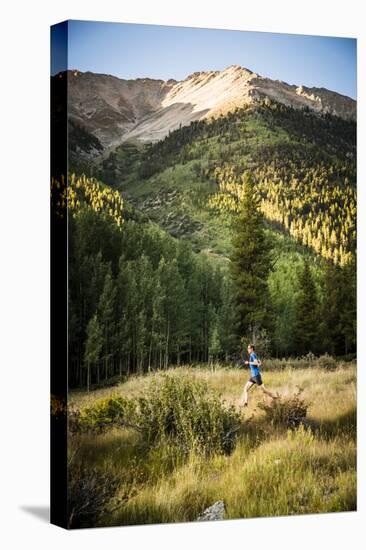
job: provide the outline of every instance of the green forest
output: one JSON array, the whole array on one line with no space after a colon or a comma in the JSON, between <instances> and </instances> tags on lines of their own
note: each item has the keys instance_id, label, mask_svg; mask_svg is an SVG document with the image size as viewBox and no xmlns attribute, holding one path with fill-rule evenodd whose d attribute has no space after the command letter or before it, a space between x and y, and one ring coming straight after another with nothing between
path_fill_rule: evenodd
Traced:
<instances>
[{"instance_id":1,"label":"green forest","mask_svg":"<svg viewBox=\"0 0 366 550\"><path fill-rule=\"evenodd\" d=\"M356 124L330 115L316 115L307 110L301 111L267 101L255 107L250 106L211 120L202 120L172 132L162 141L152 144L126 142L94 162L81 163L71 154L69 181L52 181L53 208L58 216L68 216L69 250L69 386L89 389L111 383L115 378L190 364L236 363L243 345L253 340L261 357L301 357L309 354L354 357L356 348ZM97 141L89 140L88 133L72 126L70 149L77 140L80 147L102 149Z\"/></svg>"}]
</instances>

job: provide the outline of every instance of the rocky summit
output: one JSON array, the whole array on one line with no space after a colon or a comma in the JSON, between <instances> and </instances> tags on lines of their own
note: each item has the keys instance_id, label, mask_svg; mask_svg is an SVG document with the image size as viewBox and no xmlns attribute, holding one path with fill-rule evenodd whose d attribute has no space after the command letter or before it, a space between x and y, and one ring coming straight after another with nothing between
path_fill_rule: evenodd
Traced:
<instances>
[{"instance_id":1,"label":"rocky summit","mask_svg":"<svg viewBox=\"0 0 366 550\"><path fill-rule=\"evenodd\" d=\"M181 126L185 126L196 120L224 115L238 107L269 99L296 108L308 108L318 113L330 113L345 119L356 119L356 101L350 98L326 89L292 85L282 81L266 78L238 65L232 65L221 71L206 71L193 73L182 81L171 79L166 81L147 78L139 78L132 80L125 80L110 75L81 72L77 70L68 71L69 115L70 119L97 138L104 147L115 146L131 138L144 142L156 142ZM64 78L66 73L61 73L53 78Z\"/></svg>"}]
</instances>

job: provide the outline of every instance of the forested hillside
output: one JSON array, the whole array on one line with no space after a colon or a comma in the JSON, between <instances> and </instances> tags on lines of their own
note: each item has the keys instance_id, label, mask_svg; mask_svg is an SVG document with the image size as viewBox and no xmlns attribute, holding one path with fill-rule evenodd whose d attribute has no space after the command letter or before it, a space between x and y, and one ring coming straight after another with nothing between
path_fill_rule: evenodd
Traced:
<instances>
[{"instance_id":1,"label":"forested hillside","mask_svg":"<svg viewBox=\"0 0 366 550\"><path fill-rule=\"evenodd\" d=\"M227 286L220 269L204 256L194 254L189 243L177 241L155 225L135 221L132 214L126 209L126 218L122 220L124 212L119 193L93 179L71 176L67 187L61 182L53 181L52 188L58 199L54 206L58 216L65 216L67 207L69 212L69 348L70 365L69 378L71 386L98 384L118 374L144 371L153 368L165 368L172 363L208 361L210 356L219 354L219 329L225 326L223 298Z\"/></svg>"},{"instance_id":2,"label":"forested hillside","mask_svg":"<svg viewBox=\"0 0 366 550\"><path fill-rule=\"evenodd\" d=\"M300 111L267 100L260 107L249 107L211 121L201 120L174 132L146 150L139 173L140 177L149 178L155 174L163 174L168 169L178 170L188 164L196 177L196 182L206 181L212 185L208 205L219 213L235 211L243 189L243 179L245 172L249 170L257 184L262 200L262 210L267 219L302 243L336 264L345 265L355 252L356 232L356 124L330 115L317 115L309 110Z\"/></svg>"},{"instance_id":3,"label":"forested hillside","mask_svg":"<svg viewBox=\"0 0 366 550\"><path fill-rule=\"evenodd\" d=\"M258 280L257 290L250 284L243 299L252 303L252 319L257 320L255 335L264 353L279 356L299 356L307 353L344 355L355 352L355 300L356 184L355 123L328 115L317 115L267 101L256 107L248 107L210 121L197 121L172 133L160 142L143 146L135 142L126 142L94 163L72 164L75 173L88 172L90 177L71 176L67 200L69 215L70 385L88 387L106 382L114 376L187 363L233 360L238 357L241 337L250 337L237 322L237 284L229 268L234 260L236 246L239 259L247 257L246 270L248 278L258 258L258 240L250 244L250 235L259 231L265 241L268 254L255 274ZM258 211L258 224L244 237L246 221L252 218L256 207ZM242 220L243 238L235 238L239 216ZM254 255L248 257L248 249L253 245ZM252 290L258 298L249 298Z\"/></svg>"}]
</instances>

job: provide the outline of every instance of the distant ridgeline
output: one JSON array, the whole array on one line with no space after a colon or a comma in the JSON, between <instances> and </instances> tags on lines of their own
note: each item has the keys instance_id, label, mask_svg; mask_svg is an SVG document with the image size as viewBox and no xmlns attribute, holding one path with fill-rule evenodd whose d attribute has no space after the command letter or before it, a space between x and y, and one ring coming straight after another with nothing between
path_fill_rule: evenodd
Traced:
<instances>
[{"instance_id":1,"label":"distant ridgeline","mask_svg":"<svg viewBox=\"0 0 366 550\"><path fill-rule=\"evenodd\" d=\"M162 141L146 146L139 172L140 177L149 178L163 171L168 167L195 161L194 167L198 180L216 181L217 191L209 197L209 207L223 214L237 211L238 200L243 192L243 178L246 171L250 172L257 184L257 189L262 198L262 210L267 220L278 229L284 230L317 253L341 266L347 264L355 253L356 235L356 122L326 114L316 114L308 109L298 110L266 99L258 106L249 106L215 119L196 121L171 133Z\"/></svg>"}]
</instances>

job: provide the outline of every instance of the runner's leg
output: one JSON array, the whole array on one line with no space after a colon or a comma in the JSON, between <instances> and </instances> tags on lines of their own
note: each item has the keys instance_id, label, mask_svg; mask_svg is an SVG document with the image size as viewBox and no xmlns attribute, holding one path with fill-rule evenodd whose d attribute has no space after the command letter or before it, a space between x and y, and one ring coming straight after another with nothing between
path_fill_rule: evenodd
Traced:
<instances>
[{"instance_id":1,"label":"runner's leg","mask_svg":"<svg viewBox=\"0 0 366 550\"><path fill-rule=\"evenodd\" d=\"M278 397L276 396L266 388L264 384L261 384L260 387L263 392L267 395L271 397L272 399L276 399Z\"/></svg>"},{"instance_id":2,"label":"runner's leg","mask_svg":"<svg viewBox=\"0 0 366 550\"><path fill-rule=\"evenodd\" d=\"M253 385L254 387L254 383L249 380L246 382L243 393L240 399L239 404L241 406L247 405L248 401L248 392Z\"/></svg>"}]
</instances>

